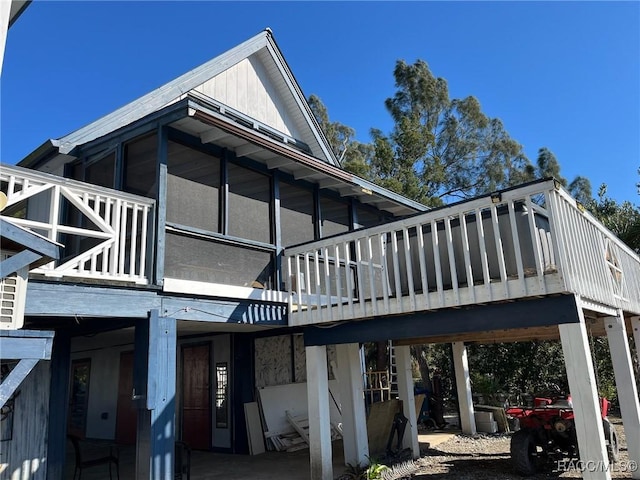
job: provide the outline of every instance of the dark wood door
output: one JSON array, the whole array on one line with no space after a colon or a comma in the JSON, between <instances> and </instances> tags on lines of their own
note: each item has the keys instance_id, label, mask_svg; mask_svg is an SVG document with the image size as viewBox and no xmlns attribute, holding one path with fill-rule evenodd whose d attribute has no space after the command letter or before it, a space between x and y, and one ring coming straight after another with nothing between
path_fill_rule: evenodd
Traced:
<instances>
[{"instance_id":1,"label":"dark wood door","mask_svg":"<svg viewBox=\"0 0 640 480\"><path fill-rule=\"evenodd\" d=\"M210 450L212 440L211 429L210 354L210 345L185 346L182 350L182 371L183 413L182 438L192 449Z\"/></svg>"},{"instance_id":2,"label":"dark wood door","mask_svg":"<svg viewBox=\"0 0 640 480\"><path fill-rule=\"evenodd\" d=\"M120 360L116 425L116 442L120 444L135 444L137 432L137 410L132 400L133 384L133 375L134 353L131 351L121 353Z\"/></svg>"}]
</instances>

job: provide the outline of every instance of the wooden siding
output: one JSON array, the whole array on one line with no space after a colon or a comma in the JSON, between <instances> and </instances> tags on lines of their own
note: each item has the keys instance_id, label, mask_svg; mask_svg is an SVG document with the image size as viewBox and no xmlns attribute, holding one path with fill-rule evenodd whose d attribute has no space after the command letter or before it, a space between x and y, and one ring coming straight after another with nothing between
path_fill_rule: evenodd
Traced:
<instances>
[{"instance_id":1,"label":"wooden siding","mask_svg":"<svg viewBox=\"0 0 640 480\"><path fill-rule=\"evenodd\" d=\"M293 106L283 100L278 88L273 84L270 77L274 72L268 72L262 62L257 56L253 55L243 60L194 89L198 92L215 99L279 131L295 138L301 138L301 134L288 113Z\"/></svg>"},{"instance_id":2,"label":"wooden siding","mask_svg":"<svg viewBox=\"0 0 640 480\"><path fill-rule=\"evenodd\" d=\"M13 416L13 423L12 440L0 442L0 477L4 479L17 480L45 480L47 476L46 468L47 428L49 412L49 395L50 361L40 361L19 387L19 394L16 398Z\"/></svg>"}]
</instances>

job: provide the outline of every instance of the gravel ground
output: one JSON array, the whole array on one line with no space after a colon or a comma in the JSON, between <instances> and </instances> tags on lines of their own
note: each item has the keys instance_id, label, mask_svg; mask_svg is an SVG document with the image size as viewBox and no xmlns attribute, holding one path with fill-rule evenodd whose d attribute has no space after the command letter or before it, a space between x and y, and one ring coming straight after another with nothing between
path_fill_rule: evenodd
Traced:
<instances>
[{"instance_id":1,"label":"gravel ground","mask_svg":"<svg viewBox=\"0 0 640 480\"><path fill-rule=\"evenodd\" d=\"M459 435L446 442L424 451L422 457L412 465L405 465L405 473L412 473L408 475L389 476L389 479L435 479L454 478L460 480L474 479L485 480L522 479L522 477L514 472L510 460L510 434L500 434L494 435L480 434L473 437ZM616 429L618 435L620 447L620 458L618 463L611 467L611 479L631 478L631 472L628 458L624 433L620 419L610 418ZM568 478L582 478L577 462L571 464L568 459L565 468L558 468L557 462L551 463L551 471L526 478L533 479Z\"/></svg>"}]
</instances>

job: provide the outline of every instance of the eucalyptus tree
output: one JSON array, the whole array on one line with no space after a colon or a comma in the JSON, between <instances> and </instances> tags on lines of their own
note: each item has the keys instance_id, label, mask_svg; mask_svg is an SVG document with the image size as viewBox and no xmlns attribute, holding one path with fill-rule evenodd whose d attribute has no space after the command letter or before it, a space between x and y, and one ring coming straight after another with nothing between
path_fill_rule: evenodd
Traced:
<instances>
[{"instance_id":1,"label":"eucalyptus tree","mask_svg":"<svg viewBox=\"0 0 640 480\"><path fill-rule=\"evenodd\" d=\"M326 107L319 97L312 94L308 99L308 103L331 148L339 163L344 169L364 178L369 178L369 165L370 159L373 154L373 148L371 144L358 142L355 138L356 133L354 129L337 121L331 121Z\"/></svg>"},{"instance_id":2,"label":"eucalyptus tree","mask_svg":"<svg viewBox=\"0 0 640 480\"><path fill-rule=\"evenodd\" d=\"M462 199L518 183L529 178L532 170L520 144L510 137L500 119L487 117L482 111L479 101L473 95L462 99L450 99L446 79L434 76L426 62L419 60L411 65L401 60L396 63L394 72L396 91L394 96L387 99L385 104L394 122L394 127L388 135L377 129L372 130L375 154L371 161L371 175L374 181L392 190L429 205L440 205L449 200Z\"/></svg>"}]
</instances>

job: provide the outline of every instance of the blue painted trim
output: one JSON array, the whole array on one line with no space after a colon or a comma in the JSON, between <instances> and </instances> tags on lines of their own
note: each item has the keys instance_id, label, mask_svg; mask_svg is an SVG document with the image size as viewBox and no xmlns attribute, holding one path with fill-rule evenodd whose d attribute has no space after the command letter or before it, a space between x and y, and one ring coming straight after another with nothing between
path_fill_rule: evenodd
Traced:
<instances>
[{"instance_id":1,"label":"blue painted trim","mask_svg":"<svg viewBox=\"0 0 640 480\"><path fill-rule=\"evenodd\" d=\"M4 278L26 267L28 267L44 257L40 254L36 253L30 250L24 250L0 262L0 278Z\"/></svg>"},{"instance_id":2,"label":"blue painted trim","mask_svg":"<svg viewBox=\"0 0 640 480\"><path fill-rule=\"evenodd\" d=\"M102 317L145 318L150 309L159 308L161 300L157 292L148 289L127 287L115 288L98 286L80 285L50 281L44 282L30 280L27 290L25 317Z\"/></svg>"},{"instance_id":3,"label":"blue painted trim","mask_svg":"<svg viewBox=\"0 0 640 480\"><path fill-rule=\"evenodd\" d=\"M166 127L161 127L158 132L157 155L157 207L156 222L157 228L155 238L155 267L154 284L162 286L164 282L165 249L166 245L166 219L167 197L167 181L168 173L167 158L168 144Z\"/></svg>"},{"instance_id":4,"label":"blue painted trim","mask_svg":"<svg viewBox=\"0 0 640 480\"><path fill-rule=\"evenodd\" d=\"M575 297L571 294L516 302L473 306L466 308L441 310L389 317L382 317L336 325L331 328L312 326L304 328L304 341L306 346L410 339L507 329L537 327L579 322Z\"/></svg>"},{"instance_id":5,"label":"blue painted trim","mask_svg":"<svg viewBox=\"0 0 640 480\"><path fill-rule=\"evenodd\" d=\"M138 430L137 435L136 478L142 478L172 480L174 473L175 413L176 379L176 353L177 335L176 322L174 318L160 316L158 310L152 310L144 324L136 328L136 340L134 380L137 388L141 383L144 376L145 402L139 401Z\"/></svg>"},{"instance_id":6,"label":"blue painted trim","mask_svg":"<svg viewBox=\"0 0 640 480\"><path fill-rule=\"evenodd\" d=\"M0 385L0 408L4 407L6 403L15 392L20 385L38 363L38 360L33 358L24 358L19 361Z\"/></svg>"},{"instance_id":7,"label":"blue painted trim","mask_svg":"<svg viewBox=\"0 0 640 480\"><path fill-rule=\"evenodd\" d=\"M150 310L156 309L169 314L180 311L180 319L210 322L273 326L287 326L287 313L286 304L250 300L202 298L167 294L142 288L114 288L46 282L30 281L27 296L25 315L34 319L38 317L64 317L72 319L83 318L79 326L74 326L74 330L86 331L79 327L95 328L96 324L90 324L89 320L103 324L108 329L112 326L123 328L122 322L145 318ZM121 320L117 325L113 319ZM0 342L4 333L0 331Z\"/></svg>"},{"instance_id":8,"label":"blue painted trim","mask_svg":"<svg viewBox=\"0 0 640 480\"><path fill-rule=\"evenodd\" d=\"M274 245L247 239L245 239L228 235L224 235L206 230L179 224L172 222L166 222L166 227L169 229L175 231L172 233L181 234L187 236L194 236L207 239L213 241L240 247L249 248L266 252L273 253L276 249Z\"/></svg>"},{"instance_id":9,"label":"blue painted trim","mask_svg":"<svg viewBox=\"0 0 640 480\"><path fill-rule=\"evenodd\" d=\"M52 260L59 258L59 245L45 238L35 234L8 221L0 218L0 231L3 239L9 240L24 246L24 247Z\"/></svg>"},{"instance_id":10,"label":"blue painted trim","mask_svg":"<svg viewBox=\"0 0 640 480\"><path fill-rule=\"evenodd\" d=\"M42 336L38 337L29 335L30 336L0 336L0 357L4 360L27 359L42 360L50 360L53 338L49 336Z\"/></svg>"},{"instance_id":11,"label":"blue painted trim","mask_svg":"<svg viewBox=\"0 0 640 480\"><path fill-rule=\"evenodd\" d=\"M223 235L228 236L229 232L229 211L228 207L229 199L228 165L230 158L234 155L225 148L220 164L220 190L219 188L220 196L219 200L220 210L219 214L220 228L220 233Z\"/></svg>"},{"instance_id":12,"label":"blue painted trim","mask_svg":"<svg viewBox=\"0 0 640 480\"><path fill-rule=\"evenodd\" d=\"M274 226L273 231L274 241L276 249L275 260L275 285L277 290L285 290L284 280L284 275L282 262L284 249L282 243L281 221L280 202L280 178L279 171L275 170L272 175L272 209L271 216Z\"/></svg>"},{"instance_id":13,"label":"blue painted trim","mask_svg":"<svg viewBox=\"0 0 640 480\"><path fill-rule=\"evenodd\" d=\"M50 373L51 371L49 406L47 441L48 442L46 468L47 472L46 479L59 479L63 477L66 460L66 440L70 370L70 337L66 331L60 329L55 336L51 358Z\"/></svg>"}]
</instances>

